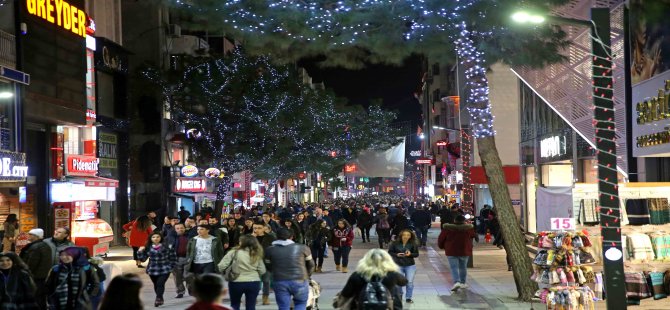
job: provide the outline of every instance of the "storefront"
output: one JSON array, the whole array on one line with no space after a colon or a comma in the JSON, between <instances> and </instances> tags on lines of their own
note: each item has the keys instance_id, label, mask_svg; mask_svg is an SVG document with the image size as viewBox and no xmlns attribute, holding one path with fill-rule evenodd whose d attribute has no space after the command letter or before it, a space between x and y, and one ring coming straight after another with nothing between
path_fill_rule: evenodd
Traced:
<instances>
[{"instance_id":1,"label":"storefront","mask_svg":"<svg viewBox=\"0 0 670 310\"><path fill-rule=\"evenodd\" d=\"M94 156L66 154L62 157L64 162L63 179L52 181L50 185L51 201L53 208L54 228L67 227L71 229L73 242L78 245L87 247L92 255L105 255L109 250L110 243L114 241L113 229L105 220L100 218L101 214L101 205L113 203L116 199L117 180L99 177L99 171L100 159Z\"/></svg>"}]
</instances>

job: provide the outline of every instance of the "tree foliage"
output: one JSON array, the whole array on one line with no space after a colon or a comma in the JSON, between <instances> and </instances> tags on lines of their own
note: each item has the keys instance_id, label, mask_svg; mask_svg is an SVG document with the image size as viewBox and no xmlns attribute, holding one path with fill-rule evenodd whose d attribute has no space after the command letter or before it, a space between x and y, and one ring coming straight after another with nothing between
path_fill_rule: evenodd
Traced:
<instances>
[{"instance_id":1,"label":"tree foliage","mask_svg":"<svg viewBox=\"0 0 670 310\"><path fill-rule=\"evenodd\" d=\"M339 172L351 155L367 149L386 149L398 143L397 134L388 127L395 115L374 106L368 110L342 111L336 107L337 98L330 92L315 89L301 82L296 70L288 66L279 66L272 64L267 56L248 57L241 49L237 49L225 57L200 59L185 59L183 69L167 72L161 72L154 69L147 70L143 73L160 88L172 117L184 130L194 161L206 166L219 167L227 173L251 170L259 177L276 178L291 176L300 171L322 172L328 174Z\"/></svg>"},{"instance_id":2,"label":"tree foliage","mask_svg":"<svg viewBox=\"0 0 670 310\"><path fill-rule=\"evenodd\" d=\"M567 44L565 33L555 26L520 27L512 24L509 16L517 9L529 9L539 13L548 13L553 6L565 4L568 0L466 0L456 1L434 0L345 0L341 1L325 0L308 1L258 0L232 1L204 0L170 0L177 14L181 13L181 22L190 26L233 35L255 53L271 54L275 60L292 61L314 55L327 56L321 65L360 68L366 63L381 63L398 64L409 55L421 54L434 61L452 62L455 58L454 41L459 35L458 22L466 21L471 31L482 34L477 40L479 49L485 52L487 62L501 61L515 65L521 64L539 66L566 59L558 52Z\"/></svg>"}]
</instances>

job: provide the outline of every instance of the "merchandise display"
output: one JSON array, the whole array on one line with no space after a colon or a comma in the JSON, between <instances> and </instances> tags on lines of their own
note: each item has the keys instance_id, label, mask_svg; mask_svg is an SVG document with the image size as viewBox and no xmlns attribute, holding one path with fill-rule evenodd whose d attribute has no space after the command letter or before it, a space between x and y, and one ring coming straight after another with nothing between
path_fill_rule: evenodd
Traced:
<instances>
[{"instance_id":1,"label":"merchandise display","mask_svg":"<svg viewBox=\"0 0 670 310\"><path fill-rule=\"evenodd\" d=\"M546 305L548 309L594 309L594 302L598 299L595 292L585 284L596 283L597 275L589 265L596 263L594 257L585 249L591 246L591 240L586 232L560 232L546 231L538 233L533 243L539 250L534 260L534 272L531 279L537 282L541 288L537 294Z\"/></svg>"}]
</instances>

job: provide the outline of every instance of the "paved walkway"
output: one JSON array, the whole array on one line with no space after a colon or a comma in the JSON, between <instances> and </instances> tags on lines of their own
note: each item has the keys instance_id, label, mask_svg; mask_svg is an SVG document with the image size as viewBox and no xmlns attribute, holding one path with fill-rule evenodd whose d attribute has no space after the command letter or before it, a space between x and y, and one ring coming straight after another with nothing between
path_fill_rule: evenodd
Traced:
<instances>
[{"instance_id":1,"label":"paved walkway","mask_svg":"<svg viewBox=\"0 0 670 310\"><path fill-rule=\"evenodd\" d=\"M435 246L439 231L436 224L429 232L428 248L421 248L417 264L417 273L415 278L414 299L415 303L410 305L405 304L405 309L427 310L438 309L545 309L545 305L538 303L522 303L514 299L517 295L512 273L507 271L505 260L505 252L489 244L479 243L474 246L474 268L468 270L469 290L453 293L449 290L453 284L446 259L443 252ZM319 304L320 309L333 309L331 304L335 294L341 290L353 270L366 251L376 245L375 236L372 243L361 243L360 239L356 240L350 256L350 273L346 274L335 271L332 256L324 261L324 272L312 277L322 285L322 294ZM107 261L117 272L129 272L140 273L144 282L141 297L145 304L146 309L154 308L153 303L155 297L152 284L145 271L134 266L131 250L125 246L112 249ZM161 309L186 309L194 300L191 296L181 299L174 299L175 287L171 277L166 285L165 304ZM632 307L634 309L670 309L670 299L655 301L647 299L642 301L642 306ZM257 309L277 309L273 294L270 295L271 306L258 306ZM596 309L606 309L605 302L598 302ZM230 302L224 298L224 303Z\"/></svg>"}]
</instances>

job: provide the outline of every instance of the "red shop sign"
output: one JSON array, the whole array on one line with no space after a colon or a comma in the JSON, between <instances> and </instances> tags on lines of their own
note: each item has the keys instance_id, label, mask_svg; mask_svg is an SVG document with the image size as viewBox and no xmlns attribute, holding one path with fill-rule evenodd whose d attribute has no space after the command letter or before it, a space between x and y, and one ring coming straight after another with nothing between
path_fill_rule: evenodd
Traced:
<instances>
[{"instance_id":1,"label":"red shop sign","mask_svg":"<svg viewBox=\"0 0 670 310\"><path fill-rule=\"evenodd\" d=\"M66 168L65 175L74 176L96 176L98 172L99 160L98 158L92 156L76 155L66 155Z\"/></svg>"},{"instance_id":2,"label":"red shop sign","mask_svg":"<svg viewBox=\"0 0 670 310\"><path fill-rule=\"evenodd\" d=\"M205 178L176 178L175 183L174 192L206 192L207 188L207 183Z\"/></svg>"}]
</instances>

